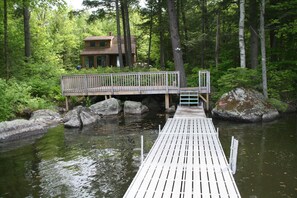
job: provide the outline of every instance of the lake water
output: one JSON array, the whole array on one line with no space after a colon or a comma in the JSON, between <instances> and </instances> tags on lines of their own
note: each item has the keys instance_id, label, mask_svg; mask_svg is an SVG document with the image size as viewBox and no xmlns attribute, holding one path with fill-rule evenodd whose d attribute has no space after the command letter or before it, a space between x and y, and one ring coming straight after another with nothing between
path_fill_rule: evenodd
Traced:
<instances>
[{"instance_id":1,"label":"lake water","mask_svg":"<svg viewBox=\"0 0 297 198\"><path fill-rule=\"evenodd\" d=\"M32 139L14 144L0 144L0 197L106 197L114 198L122 197L137 171L140 164L140 135L144 135L145 154L149 151L157 136L159 124L164 125L168 116L161 113L151 113L138 117L129 117L119 116L107 119L102 119L99 124L92 128L81 130L73 130L65 129L61 126L51 129L43 136L36 139ZM297 114L283 115L278 121L267 123L243 124L214 120L215 127L219 127L221 141L226 154L229 155L229 151L231 136L235 136L239 141L239 151L237 169L235 179L242 197L258 198L289 197L297 197Z\"/></svg>"}]
</instances>

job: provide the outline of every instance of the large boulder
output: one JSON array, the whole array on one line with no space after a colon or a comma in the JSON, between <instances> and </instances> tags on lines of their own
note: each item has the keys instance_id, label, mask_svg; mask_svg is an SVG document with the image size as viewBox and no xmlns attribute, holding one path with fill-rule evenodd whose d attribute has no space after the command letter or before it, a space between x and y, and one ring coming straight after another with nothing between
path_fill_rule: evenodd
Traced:
<instances>
[{"instance_id":1,"label":"large boulder","mask_svg":"<svg viewBox=\"0 0 297 198\"><path fill-rule=\"evenodd\" d=\"M38 110L32 113L32 115L30 119L31 120L35 122L39 122L44 123L48 125L54 125L59 124L62 120L62 119L59 113L56 112L51 110L46 109L44 110Z\"/></svg>"},{"instance_id":2,"label":"large boulder","mask_svg":"<svg viewBox=\"0 0 297 198\"><path fill-rule=\"evenodd\" d=\"M143 106L141 102L129 101L125 101L124 106L124 113L127 114L142 114L149 111L148 107L144 105Z\"/></svg>"},{"instance_id":3,"label":"large boulder","mask_svg":"<svg viewBox=\"0 0 297 198\"><path fill-rule=\"evenodd\" d=\"M34 135L40 134L45 132L47 128L47 124L40 122L35 122L34 120L30 120L18 119L17 120L1 122L0 125L0 142L9 141L15 140Z\"/></svg>"},{"instance_id":4,"label":"large boulder","mask_svg":"<svg viewBox=\"0 0 297 198\"><path fill-rule=\"evenodd\" d=\"M98 115L94 113L88 108L84 107L85 108L82 108L79 115L82 125L85 126L96 123L100 118L99 115Z\"/></svg>"},{"instance_id":5,"label":"large boulder","mask_svg":"<svg viewBox=\"0 0 297 198\"><path fill-rule=\"evenodd\" d=\"M81 110L82 106L79 106L75 108L66 113L63 119L64 125L67 128L80 128L82 125L80 120L79 113Z\"/></svg>"},{"instance_id":6,"label":"large boulder","mask_svg":"<svg viewBox=\"0 0 297 198\"><path fill-rule=\"evenodd\" d=\"M240 88L235 89L222 95L220 99L217 102L215 107L212 111L212 116L220 118L230 120L242 121L247 122L270 121L274 119L279 116L278 111L267 102L262 94L254 90L250 89Z\"/></svg>"},{"instance_id":7,"label":"large boulder","mask_svg":"<svg viewBox=\"0 0 297 198\"><path fill-rule=\"evenodd\" d=\"M119 100L118 100L114 98L110 98L110 99L105 100L97 103L90 106L90 110L94 113L98 115L115 115L121 112L122 108Z\"/></svg>"},{"instance_id":8,"label":"large boulder","mask_svg":"<svg viewBox=\"0 0 297 198\"><path fill-rule=\"evenodd\" d=\"M97 122L97 121L100 117L94 113L88 108L80 106L79 106L77 107L76 107L65 115L63 119L64 125L67 128L80 128Z\"/></svg>"}]
</instances>

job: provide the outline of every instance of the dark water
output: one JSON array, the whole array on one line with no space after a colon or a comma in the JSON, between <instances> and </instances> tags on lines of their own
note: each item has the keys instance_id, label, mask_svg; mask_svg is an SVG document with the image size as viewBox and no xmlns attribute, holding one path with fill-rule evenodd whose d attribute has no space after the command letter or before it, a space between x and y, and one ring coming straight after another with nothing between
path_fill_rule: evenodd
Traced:
<instances>
[{"instance_id":1,"label":"dark water","mask_svg":"<svg viewBox=\"0 0 297 198\"><path fill-rule=\"evenodd\" d=\"M147 153L157 137L158 125L164 125L166 118L163 114L152 113L141 117L125 117L121 116L110 119L104 119L96 127L83 130L67 130L60 126L51 130L43 136L37 139L23 142L16 145L0 145L0 197L108 197L113 198L122 197L137 171L140 163L140 135L144 135L145 151ZM290 114L272 123L242 124L214 120L215 125L220 128L220 138L228 156L231 136L238 138L240 143L239 147L238 166L235 178L242 197L297 197L297 114Z\"/></svg>"}]
</instances>

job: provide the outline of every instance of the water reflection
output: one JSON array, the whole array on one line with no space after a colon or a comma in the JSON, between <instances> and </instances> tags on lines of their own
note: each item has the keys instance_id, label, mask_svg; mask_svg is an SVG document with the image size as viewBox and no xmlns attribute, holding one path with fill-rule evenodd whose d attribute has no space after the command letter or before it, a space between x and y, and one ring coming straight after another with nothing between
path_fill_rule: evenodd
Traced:
<instances>
[{"instance_id":1,"label":"water reflection","mask_svg":"<svg viewBox=\"0 0 297 198\"><path fill-rule=\"evenodd\" d=\"M51 130L41 138L19 148L13 147L11 151L6 151L2 150L0 154L0 171L5 173L0 176L0 197L122 197L132 180L137 171L140 164L140 135L143 134L145 138L145 152L148 152L154 141L157 135L158 124L165 123L165 115L159 116L157 120L155 114L145 114L147 115L136 117L122 115L108 118L103 118L97 125L81 130L73 130L65 129L61 126Z\"/></svg>"},{"instance_id":2,"label":"water reflection","mask_svg":"<svg viewBox=\"0 0 297 198\"><path fill-rule=\"evenodd\" d=\"M35 140L23 145L18 148L14 147L10 148L6 144L5 151L1 146L0 159L0 197L122 197L137 171L140 164L140 134L144 135L145 150L146 154L153 144L157 134L159 124L164 125L166 118L164 114L152 113L137 117L120 115L108 119L104 118L97 125L81 130L73 130L65 129L61 126L51 130L41 138ZM297 197L297 114L292 114L270 123L243 124L214 120L216 127L220 127L220 138L228 157L231 136L235 136L240 141L237 171L235 178L242 197Z\"/></svg>"},{"instance_id":3,"label":"water reflection","mask_svg":"<svg viewBox=\"0 0 297 198\"><path fill-rule=\"evenodd\" d=\"M244 124L216 121L216 125L220 128L220 138L227 154L229 152L230 138L233 135L239 139L239 150L237 171L235 178L240 191L243 197L259 197L263 198L278 197L297 197L297 137L297 129L296 124L297 119L296 114L282 116L282 118L276 121L269 123Z\"/></svg>"}]
</instances>

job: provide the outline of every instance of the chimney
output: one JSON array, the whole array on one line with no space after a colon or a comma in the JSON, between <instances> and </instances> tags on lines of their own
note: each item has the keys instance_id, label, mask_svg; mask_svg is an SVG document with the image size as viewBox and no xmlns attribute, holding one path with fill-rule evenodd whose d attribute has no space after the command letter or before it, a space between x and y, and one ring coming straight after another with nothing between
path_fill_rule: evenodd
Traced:
<instances>
[{"instance_id":1,"label":"chimney","mask_svg":"<svg viewBox=\"0 0 297 198\"><path fill-rule=\"evenodd\" d=\"M109 32L109 36L112 36L112 32Z\"/></svg>"}]
</instances>

